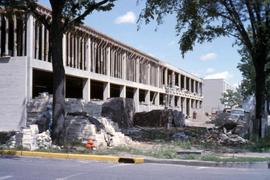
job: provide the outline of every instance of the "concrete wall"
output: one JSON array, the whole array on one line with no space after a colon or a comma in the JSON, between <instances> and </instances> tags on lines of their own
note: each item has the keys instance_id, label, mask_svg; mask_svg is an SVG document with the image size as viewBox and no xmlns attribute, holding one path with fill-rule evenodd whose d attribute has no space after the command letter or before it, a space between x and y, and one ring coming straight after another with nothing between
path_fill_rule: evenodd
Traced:
<instances>
[{"instance_id":1,"label":"concrete wall","mask_svg":"<svg viewBox=\"0 0 270 180\"><path fill-rule=\"evenodd\" d=\"M26 119L25 112L26 108L27 94L27 61L26 57L17 57L15 58L0 58L0 116L0 131L18 130L20 127L25 125Z\"/></svg>"},{"instance_id":2,"label":"concrete wall","mask_svg":"<svg viewBox=\"0 0 270 180\"><path fill-rule=\"evenodd\" d=\"M228 84L228 83L223 80L225 79L204 79L203 82L203 98L204 96L203 104L203 108L205 112L212 113L217 111L221 111L224 109L224 105L222 103L221 105L220 98L222 97L222 93L224 93L227 89L231 89L233 87Z\"/></svg>"}]
</instances>

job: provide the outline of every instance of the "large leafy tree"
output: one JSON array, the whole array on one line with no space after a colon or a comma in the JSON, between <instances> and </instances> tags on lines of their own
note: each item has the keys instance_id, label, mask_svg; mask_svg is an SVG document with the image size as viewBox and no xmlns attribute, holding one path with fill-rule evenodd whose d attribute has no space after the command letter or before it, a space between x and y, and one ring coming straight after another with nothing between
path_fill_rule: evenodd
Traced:
<instances>
[{"instance_id":1,"label":"large leafy tree","mask_svg":"<svg viewBox=\"0 0 270 180\"><path fill-rule=\"evenodd\" d=\"M242 57L240 62L237 67L241 71L243 78L243 79L240 86L241 94L246 98L255 94L256 81L255 78L256 77L255 73L255 69L253 65L252 60L247 51L245 47L242 47L239 51ZM270 109L269 105L270 101L270 76L266 76L266 83L265 87L266 91L266 97L268 114L270 114ZM267 64L266 69L269 69L270 67L269 66L270 64Z\"/></svg>"},{"instance_id":2,"label":"large leafy tree","mask_svg":"<svg viewBox=\"0 0 270 180\"><path fill-rule=\"evenodd\" d=\"M90 14L94 11L106 11L111 10L114 5L115 0L49 0L51 7L51 15L49 16L43 15L40 11L38 7L37 0L0 0L1 6L5 8L10 10L19 9L32 13L49 31L49 53L52 59L53 79L53 127L52 138L55 144L60 144L64 133L65 108L64 107L64 92L65 70L63 64L63 54L62 50L63 44L62 45L63 34L73 28L77 25L81 24L85 17Z\"/></svg>"},{"instance_id":3,"label":"large leafy tree","mask_svg":"<svg viewBox=\"0 0 270 180\"><path fill-rule=\"evenodd\" d=\"M243 99L243 95L242 97L241 93L239 89L234 90L228 89L222 94L222 98L220 99L221 103L225 105L225 106L230 108L237 107L241 106Z\"/></svg>"},{"instance_id":4,"label":"large leafy tree","mask_svg":"<svg viewBox=\"0 0 270 180\"><path fill-rule=\"evenodd\" d=\"M269 75L270 70L266 70L267 63L269 62L270 30L270 0L147 0L145 8L142 11L140 17L140 22L148 23L152 20L156 20L158 24L162 24L164 16L175 13L177 22L176 27L176 32L180 39L179 40L180 49L183 55L188 51L192 50L196 42L197 43L202 43L206 41L211 41L216 38L222 36L230 36L234 38L239 45L245 46L254 66L255 74L255 79L256 113L256 117L253 121L253 133L258 138L262 137L261 124L264 112L265 92L265 78Z\"/></svg>"},{"instance_id":5,"label":"large leafy tree","mask_svg":"<svg viewBox=\"0 0 270 180\"><path fill-rule=\"evenodd\" d=\"M248 53L247 54L246 48L243 47L239 52L241 54L241 58L240 62L237 67L241 72L243 77L243 79L241 85L241 92L244 97L245 97L256 94L255 93L255 88L256 84L255 77L256 77L255 73L255 69L253 65L252 60ZM266 98L269 102L270 98L270 76L266 76L266 83L265 87L266 91L265 90L266 96ZM270 68L269 66L270 64L266 64L268 65L264 68L268 69Z\"/></svg>"}]
</instances>

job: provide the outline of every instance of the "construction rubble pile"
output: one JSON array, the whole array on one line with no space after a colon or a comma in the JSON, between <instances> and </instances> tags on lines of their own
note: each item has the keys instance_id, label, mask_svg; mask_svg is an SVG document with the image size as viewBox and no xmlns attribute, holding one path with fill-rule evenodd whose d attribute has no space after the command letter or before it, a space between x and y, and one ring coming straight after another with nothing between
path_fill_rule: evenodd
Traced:
<instances>
[{"instance_id":1,"label":"construction rubble pile","mask_svg":"<svg viewBox=\"0 0 270 180\"><path fill-rule=\"evenodd\" d=\"M134 117L134 126L149 127L163 127L167 128L172 127L184 127L185 123L185 119L184 114L180 111L170 109L166 109L164 110L154 110L147 112L140 112L135 114Z\"/></svg>"},{"instance_id":2,"label":"construction rubble pile","mask_svg":"<svg viewBox=\"0 0 270 180\"><path fill-rule=\"evenodd\" d=\"M31 150L44 149L46 150L52 147L52 141L50 136L50 132L48 130L41 133L39 133L38 126L34 124L32 124L27 128L23 128L21 132L17 132L14 136L11 137L7 143L7 147L10 148L22 147Z\"/></svg>"},{"instance_id":3,"label":"construction rubble pile","mask_svg":"<svg viewBox=\"0 0 270 180\"><path fill-rule=\"evenodd\" d=\"M118 127L118 122L122 126L128 127L132 125L132 120L134 112L134 108L133 101L127 100L123 98L115 98L104 102L102 101L96 101L86 102L81 99L66 99L65 104L66 115L65 126L65 137L64 142L69 144L76 143L85 143L91 138L94 142L95 148L103 148L122 145L122 146L126 145L137 144L128 137L121 133ZM60 148L53 145L50 136L50 132L52 124L52 97L45 93L41 93L39 96L29 101L27 108L27 113L28 117L27 122L27 127L23 129L15 135L11 137L7 144L8 148L13 148L21 146L24 148L32 150L41 149L48 149L52 147ZM108 106L112 104L121 105L120 108L109 109ZM108 117L103 117L102 115L106 115ZM130 122L126 124L123 122Z\"/></svg>"}]
</instances>

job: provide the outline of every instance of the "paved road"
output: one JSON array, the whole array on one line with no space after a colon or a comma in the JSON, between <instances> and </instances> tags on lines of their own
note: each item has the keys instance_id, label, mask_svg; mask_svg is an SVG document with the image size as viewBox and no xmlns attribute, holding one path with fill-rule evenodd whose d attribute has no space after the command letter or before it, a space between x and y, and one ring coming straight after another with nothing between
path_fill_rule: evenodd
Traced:
<instances>
[{"instance_id":1,"label":"paved road","mask_svg":"<svg viewBox=\"0 0 270 180\"><path fill-rule=\"evenodd\" d=\"M0 158L0 180L10 180L14 179L19 180L21 179L26 180L68 180L85 180L89 179L94 180L131 180L133 179L140 180L144 179L151 180L201 180L270 180L270 169L245 169L223 168L194 167L175 165L149 164L122 164L106 163L91 161L75 160L53 159L20 157L18 158Z\"/></svg>"}]
</instances>

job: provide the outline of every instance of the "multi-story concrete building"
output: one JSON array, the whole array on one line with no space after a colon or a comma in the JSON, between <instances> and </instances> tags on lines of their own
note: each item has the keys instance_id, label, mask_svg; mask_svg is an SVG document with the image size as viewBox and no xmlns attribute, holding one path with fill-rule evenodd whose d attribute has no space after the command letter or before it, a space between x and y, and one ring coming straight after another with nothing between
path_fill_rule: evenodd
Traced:
<instances>
[{"instance_id":1,"label":"multi-story concrete building","mask_svg":"<svg viewBox=\"0 0 270 180\"><path fill-rule=\"evenodd\" d=\"M189 115L191 111L200 109L202 104L202 80L193 75L159 60L144 53L96 31L88 27L83 26L76 27L74 31L66 33L63 39L63 55L66 78L65 82L66 86L65 91L66 98L81 98L87 101L95 99L105 100L111 97L120 97L133 98L136 106L136 111L148 111L154 109L161 109L166 105L170 108L178 109ZM26 118L26 105L29 99L33 98L42 92L47 92L52 93L52 67L51 60L48 54L49 50L48 42L49 38L48 30L36 19L30 14L18 12L8 16L2 13L0 17L0 97L0 130L8 130L17 129L25 125ZM50 10L39 5L39 10L46 15L50 16Z\"/></svg>"},{"instance_id":2,"label":"multi-story concrete building","mask_svg":"<svg viewBox=\"0 0 270 180\"><path fill-rule=\"evenodd\" d=\"M221 111L226 107L221 103L220 99L222 98L222 94L228 89L234 90L233 86L232 86L223 79L204 79L203 82L203 98L204 96L203 103L203 108L204 112L211 113L209 114L214 113L217 111Z\"/></svg>"}]
</instances>

